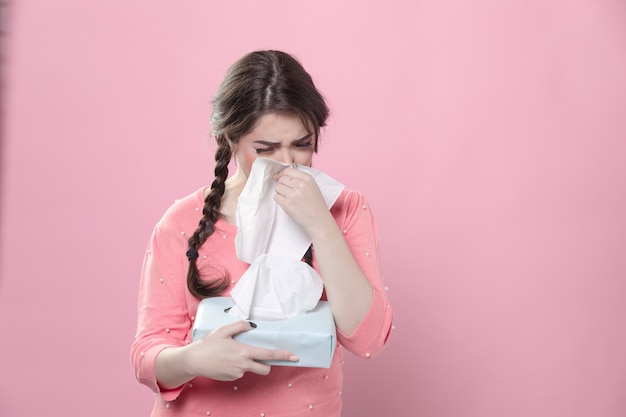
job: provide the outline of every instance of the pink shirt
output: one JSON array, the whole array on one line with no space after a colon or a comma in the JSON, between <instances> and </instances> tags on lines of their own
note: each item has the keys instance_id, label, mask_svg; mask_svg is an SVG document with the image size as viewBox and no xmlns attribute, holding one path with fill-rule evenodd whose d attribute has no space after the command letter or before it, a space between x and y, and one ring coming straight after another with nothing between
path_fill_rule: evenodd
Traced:
<instances>
[{"instance_id":1,"label":"pink shirt","mask_svg":"<svg viewBox=\"0 0 626 417\"><path fill-rule=\"evenodd\" d=\"M215 417L248 416L275 417L322 416L326 417L339 416L341 412L342 368L344 349L366 360L373 357L385 346L391 328L392 314L385 292L380 270L377 231L369 206L361 194L354 191L344 190L331 211L360 267L374 288L372 304L367 315L351 335L344 334L337 328L337 346L330 369L314 368L273 366L269 375L264 376L248 373L236 381L224 382L199 377L174 390L161 390L157 383L154 367L155 358L163 348L191 344L191 329L199 301L187 289L186 280L188 261L185 254L188 248L187 241L197 227L204 203L202 188L192 194L175 202L156 225L147 248L139 289L138 326L136 339L131 348L131 361L138 381L150 387L157 395L152 416L211 416ZM234 239L237 227L220 219L215 225L215 231L199 249L198 267L204 280L229 276L232 288L249 265L236 257ZM319 270L314 257L314 268ZM230 294L230 287L223 295Z\"/></svg>"}]
</instances>

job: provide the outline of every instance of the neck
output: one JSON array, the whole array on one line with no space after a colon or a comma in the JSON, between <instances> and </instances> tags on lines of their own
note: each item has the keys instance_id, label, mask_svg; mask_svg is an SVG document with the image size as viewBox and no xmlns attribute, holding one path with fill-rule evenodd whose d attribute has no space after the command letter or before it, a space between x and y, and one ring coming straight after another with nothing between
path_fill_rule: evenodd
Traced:
<instances>
[{"instance_id":1,"label":"neck","mask_svg":"<svg viewBox=\"0 0 626 417\"><path fill-rule=\"evenodd\" d=\"M235 224L235 214L238 198L244 188L247 178L244 172L238 168L234 174L225 181L225 191L221 201L220 213L227 222Z\"/></svg>"}]
</instances>

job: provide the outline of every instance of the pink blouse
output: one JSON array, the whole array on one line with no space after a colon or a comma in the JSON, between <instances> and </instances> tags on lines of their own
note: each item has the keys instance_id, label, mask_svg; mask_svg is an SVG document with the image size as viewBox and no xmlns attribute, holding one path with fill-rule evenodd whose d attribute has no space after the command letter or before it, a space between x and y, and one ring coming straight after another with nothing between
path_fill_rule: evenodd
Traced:
<instances>
[{"instance_id":1,"label":"pink blouse","mask_svg":"<svg viewBox=\"0 0 626 417\"><path fill-rule=\"evenodd\" d=\"M337 416L341 415L342 366L344 349L364 359L372 358L382 350L387 341L391 327L392 314L381 277L376 226L369 207L363 196L356 191L344 190L331 211L361 269L373 286L373 299L368 313L352 334L344 334L337 328L337 346L331 367L327 369L284 366L273 366L269 375L264 376L248 373L236 381L225 382L199 377L174 390L162 390L157 383L154 367L155 358L162 349L191 343L191 329L199 302L187 289L186 280L188 261L185 254L188 248L187 241L197 227L202 214L204 188L175 202L156 225L146 251L139 290L138 329L131 351L131 361L138 381L150 387L157 395L151 416L258 416L262 417ZM234 285L249 265L236 257L234 241L237 230L235 226L220 219L215 225L215 231L199 249L198 267L204 280L227 276ZM314 268L319 271L314 255ZM223 295L230 294L230 287Z\"/></svg>"}]
</instances>

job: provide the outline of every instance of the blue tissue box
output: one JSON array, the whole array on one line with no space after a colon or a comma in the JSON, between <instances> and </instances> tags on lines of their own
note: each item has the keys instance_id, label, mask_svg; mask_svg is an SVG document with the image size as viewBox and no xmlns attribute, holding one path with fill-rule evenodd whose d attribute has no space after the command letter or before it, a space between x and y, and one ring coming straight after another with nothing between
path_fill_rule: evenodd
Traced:
<instances>
[{"instance_id":1,"label":"blue tissue box","mask_svg":"<svg viewBox=\"0 0 626 417\"><path fill-rule=\"evenodd\" d=\"M278 320L253 320L257 328L239 334L234 337L239 342L259 347L284 350L299 356L299 362L279 361L264 361L271 365L327 368L331 365L336 343L336 331L331 309L326 301L320 301L314 309L302 315L288 319ZM192 340L197 341L217 328L240 319L227 313L228 309L235 305L231 297L213 297L203 299L199 304L192 330Z\"/></svg>"}]
</instances>

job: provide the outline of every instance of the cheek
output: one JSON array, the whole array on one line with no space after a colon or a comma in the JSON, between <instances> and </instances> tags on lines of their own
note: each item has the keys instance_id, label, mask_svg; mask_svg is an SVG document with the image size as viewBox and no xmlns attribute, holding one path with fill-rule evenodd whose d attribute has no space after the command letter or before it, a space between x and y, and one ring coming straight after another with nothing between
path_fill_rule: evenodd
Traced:
<instances>
[{"instance_id":1,"label":"cheek","mask_svg":"<svg viewBox=\"0 0 626 417\"><path fill-rule=\"evenodd\" d=\"M252 165L258 156L255 151L250 152L249 150L243 150L241 148L237 154L237 159L241 169L243 170L247 177L249 174Z\"/></svg>"},{"instance_id":2,"label":"cheek","mask_svg":"<svg viewBox=\"0 0 626 417\"><path fill-rule=\"evenodd\" d=\"M298 152L294 157L295 162L301 165L307 166L311 166L314 153L312 149L310 152Z\"/></svg>"}]
</instances>

